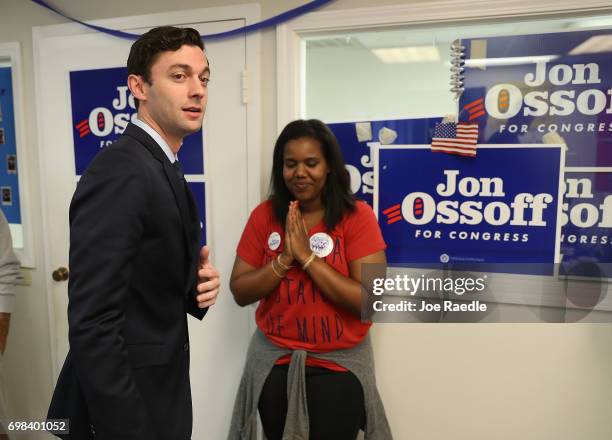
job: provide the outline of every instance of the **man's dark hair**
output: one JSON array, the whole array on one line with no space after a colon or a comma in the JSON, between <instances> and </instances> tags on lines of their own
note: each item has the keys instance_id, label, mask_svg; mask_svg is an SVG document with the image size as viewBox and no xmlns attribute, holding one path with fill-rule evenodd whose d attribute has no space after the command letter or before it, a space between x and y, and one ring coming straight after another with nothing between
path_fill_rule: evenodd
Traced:
<instances>
[{"instance_id":1,"label":"man's dark hair","mask_svg":"<svg viewBox=\"0 0 612 440\"><path fill-rule=\"evenodd\" d=\"M271 193L270 198L273 204L274 213L277 220L284 228L288 209L289 202L295 199L286 186L283 176L284 154L286 144L290 141L302 138L309 138L317 140L321 145L323 154L329 169L322 195L322 202L325 208L324 220L329 232L340 222L345 212L354 211L355 201L350 189L350 177L345 167L345 162L340 147L336 138L329 128L321 120L311 119L309 120L297 120L290 123L283 129L276 142L273 154L273 160L271 182Z\"/></svg>"},{"instance_id":2,"label":"man's dark hair","mask_svg":"<svg viewBox=\"0 0 612 440\"><path fill-rule=\"evenodd\" d=\"M127 62L127 73L141 76L148 84L151 84L151 67L160 53L167 51L175 51L180 49L183 45L196 46L204 51L204 44L198 31L192 28L181 28L170 26L160 26L152 29L142 35L135 41L131 47ZM135 100L137 109L139 100Z\"/></svg>"}]
</instances>

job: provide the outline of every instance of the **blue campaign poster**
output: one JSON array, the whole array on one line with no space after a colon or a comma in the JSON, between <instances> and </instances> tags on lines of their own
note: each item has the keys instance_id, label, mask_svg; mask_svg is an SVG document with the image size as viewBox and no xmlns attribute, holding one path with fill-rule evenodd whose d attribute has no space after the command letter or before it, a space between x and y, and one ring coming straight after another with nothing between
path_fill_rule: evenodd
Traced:
<instances>
[{"instance_id":1,"label":"blue campaign poster","mask_svg":"<svg viewBox=\"0 0 612 440\"><path fill-rule=\"evenodd\" d=\"M563 162L563 152L560 146L479 146L477 159L431 152L429 146L398 146L375 148L376 178L375 208L387 247L387 260L392 265L408 265L412 263L517 263L515 267L526 273L532 273L528 263L554 263L558 250L558 215ZM551 271L553 266L537 266Z\"/></svg>"},{"instance_id":2,"label":"blue campaign poster","mask_svg":"<svg viewBox=\"0 0 612 440\"><path fill-rule=\"evenodd\" d=\"M134 100L127 86L127 69L122 67L70 72L70 83L75 161L76 174L81 175L95 156L101 149L115 141L124 131L129 121L137 115ZM184 172L197 203L203 231L202 242L206 241L205 183L198 181L204 177L204 162L203 135L201 130L185 138L178 155ZM193 176L196 181L191 181Z\"/></svg>"},{"instance_id":3,"label":"blue campaign poster","mask_svg":"<svg viewBox=\"0 0 612 440\"><path fill-rule=\"evenodd\" d=\"M76 174L80 176L100 149L110 144L122 134L130 120L135 117L136 112L134 100L127 86L127 69L123 67L76 71L70 72L70 83ZM201 130L191 135L186 137L178 154L185 174L204 174L203 139Z\"/></svg>"},{"instance_id":4,"label":"blue campaign poster","mask_svg":"<svg viewBox=\"0 0 612 440\"><path fill-rule=\"evenodd\" d=\"M430 141L436 123L440 122L442 118L416 118L407 119L348 122L331 123L327 124L338 140L351 178L351 188L356 197L372 205L373 188L374 184L373 179L374 175L373 166L370 156L370 148L368 144L372 142L379 142L385 144L422 144Z\"/></svg>"},{"instance_id":5,"label":"blue campaign poster","mask_svg":"<svg viewBox=\"0 0 612 440\"><path fill-rule=\"evenodd\" d=\"M11 67L0 67L0 197L0 207L9 223L14 224L21 224L20 198L17 169L15 118L13 95L12 72Z\"/></svg>"},{"instance_id":6,"label":"blue campaign poster","mask_svg":"<svg viewBox=\"0 0 612 440\"><path fill-rule=\"evenodd\" d=\"M562 142L567 145L566 160L566 187L569 192L565 195L561 249L563 257L561 269L572 271L577 267L587 267L589 271L598 265L592 276L611 278L612 254L608 249L609 232L605 200L612 193L608 171L612 163L612 47L606 43L612 38L611 29L461 40L466 49L465 90L459 102L460 120L478 122L480 130L479 141L489 143L515 143Z\"/></svg>"},{"instance_id":7,"label":"blue campaign poster","mask_svg":"<svg viewBox=\"0 0 612 440\"><path fill-rule=\"evenodd\" d=\"M565 187L565 194L561 217L562 232L561 239L561 251L562 257L560 269L561 274L589 277L612 279L612 243L612 171L585 171L579 172L566 170L564 181Z\"/></svg>"},{"instance_id":8,"label":"blue campaign poster","mask_svg":"<svg viewBox=\"0 0 612 440\"><path fill-rule=\"evenodd\" d=\"M189 187L193 194L197 207L200 220L200 225L202 230L201 241L200 243L202 246L206 244L207 240L206 241L207 234L205 218L206 219L206 205L205 201L206 199L205 182L188 182Z\"/></svg>"},{"instance_id":9,"label":"blue campaign poster","mask_svg":"<svg viewBox=\"0 0 612 440\"><path fill-rule=\"evenodd\" d=\"M557 143L563 141L567 144L566 167L612 167L612 46L606 43L612 38L612 29L484 38L462 40L465 50L464 92L459 100L460 120L479 123L479 143L513 144L546 142L547 136Z\"/></svg>"}]
</instances>

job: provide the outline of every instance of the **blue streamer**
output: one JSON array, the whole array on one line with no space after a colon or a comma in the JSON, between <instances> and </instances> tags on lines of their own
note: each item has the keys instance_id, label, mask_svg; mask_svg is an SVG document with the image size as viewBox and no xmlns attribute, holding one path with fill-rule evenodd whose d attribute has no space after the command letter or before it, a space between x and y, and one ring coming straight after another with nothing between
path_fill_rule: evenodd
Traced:
<instances>
[{"instance_id":1,"label":"blue streamer","mask_svg":"<svg viewBox=\"0 0 612 440\"><path fill-rule=\"evenodd\" d=\"M334 0L315 0L308 3L257 23L232 30L208 35L203 35L202 39L208 41L214 39L221 39L249 33L280 24L332 2ZM74 18L60 11L43 0L32 0L33 2L50 10L69 20L100 32L120 38L132 40L138 39L140 35L107 28L90 24Z\"/></svg>"}]
</instances>

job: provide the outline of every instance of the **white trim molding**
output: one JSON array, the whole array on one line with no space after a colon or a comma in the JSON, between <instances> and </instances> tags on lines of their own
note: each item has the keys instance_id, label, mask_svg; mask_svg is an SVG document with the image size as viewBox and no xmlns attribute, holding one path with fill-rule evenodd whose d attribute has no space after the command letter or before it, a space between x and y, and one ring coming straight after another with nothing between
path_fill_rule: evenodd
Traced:
<instances>
[{"instance_id":1,"label":"white trim molding","mask_svg":"<svg viewBox=\"0 0 612 440\"><path fill-rule=\"evenodd\" d=\"M23 267L34 268L35 266L31 218L32 220L30 198L29 175L28 168L30 164L27 155L25 128L25 117L23 99L23 72L20 46L18 42L0 43L0 59L8 58L11 69L11 74L13 93L13 100L17 162L20 208L20 212L23 237L23 247L14 249Z\"/></svg>"},{"instance_id":2,"label":"white trim molding","mask_svg":"<svg viewBox=\"0 0 612 440\"><path fill-rule=\"evenodd\" d=\"M303 116L303 84L304 80L301 76L303 62L304 36L319 32L329 32L356 29L366 29L425 24L458 23L474 20L551 17L572 14L612 13L612 3L608 0L586 0L578 3L573 0L516 0L512 1L500 0L434 0L409 4L316 12L306 14L277 27L277 129L279 133L289 121Z\"/></svg>"}]
</instances>

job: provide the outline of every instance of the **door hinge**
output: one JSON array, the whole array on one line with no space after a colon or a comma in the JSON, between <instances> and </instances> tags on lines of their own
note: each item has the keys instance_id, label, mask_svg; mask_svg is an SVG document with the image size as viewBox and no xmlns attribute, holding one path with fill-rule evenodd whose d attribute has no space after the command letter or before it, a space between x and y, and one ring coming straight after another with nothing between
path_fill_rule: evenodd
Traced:
<instances>
[{"instance_id":1,"label":"door hinge","mask_svg":"<svg viewBox=\"0 0 612 440\"><path fill-rule=\"evenodd\" d=\"M249 75L248 70L243 70L241 73L241 88L242 104L248 104L249 100Z\"/></svg>"}]
</instances>

